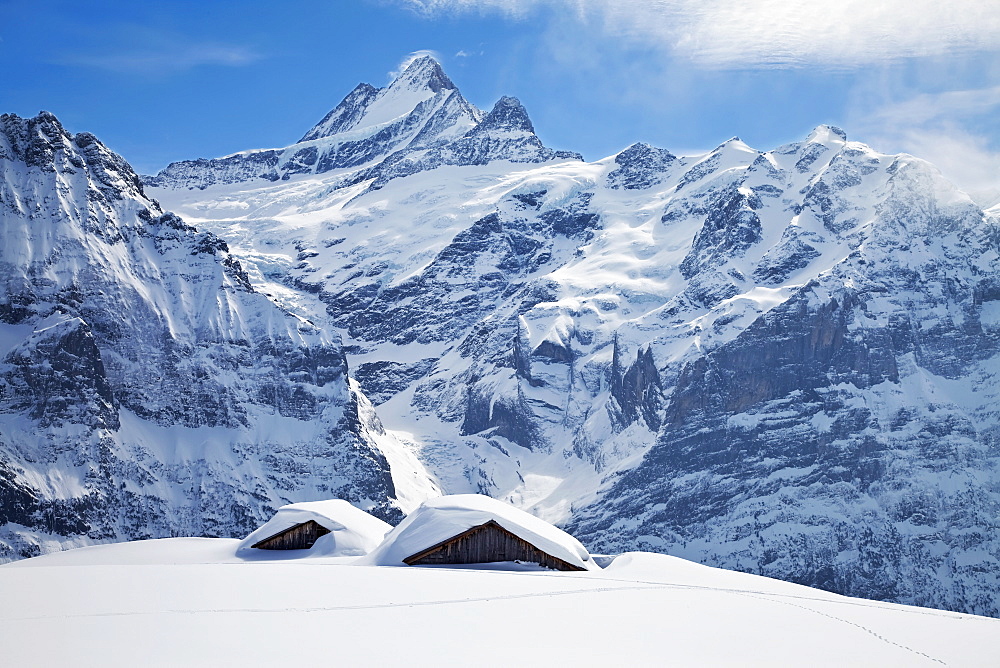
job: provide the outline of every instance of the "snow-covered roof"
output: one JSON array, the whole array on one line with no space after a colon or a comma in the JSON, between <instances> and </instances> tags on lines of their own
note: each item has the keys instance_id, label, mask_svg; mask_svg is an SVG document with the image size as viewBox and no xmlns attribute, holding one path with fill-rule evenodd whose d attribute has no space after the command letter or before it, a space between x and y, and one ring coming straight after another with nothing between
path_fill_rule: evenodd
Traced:
<instances>
[{"instance_id":1,"label":"snow-covered roof","mask_svg":"<svg viewBox=\"0 0 1000 668\"><path fill-rule=\"evenodd\" d=\"M360 556L366 554L380 543L385 535L392 527L387 523L355 507L345 500L329 500L289 504L278 509L273 518L249 535L240 544L236 554L260 553L259 549L249 552L254 544L299 524L312 520L329 530L329 534L321 536L309 551L311 556Z\"/></svg>"},{"instance_id":2,"label":"snow-covered roof","mask_svg":"<svg viewBox=\"0 0 1000 668\"><path fill-rule=\"evenodd\" d=\"M443 496L426 501L386 536L384 542L357 563L361 564L401 566L404 559L449 539L469 529L493 520L505 529L550 555L585 570L599 570L582 544L566 532L528 513L503 502L478 494Z\"/></svg>"}]
</instances>

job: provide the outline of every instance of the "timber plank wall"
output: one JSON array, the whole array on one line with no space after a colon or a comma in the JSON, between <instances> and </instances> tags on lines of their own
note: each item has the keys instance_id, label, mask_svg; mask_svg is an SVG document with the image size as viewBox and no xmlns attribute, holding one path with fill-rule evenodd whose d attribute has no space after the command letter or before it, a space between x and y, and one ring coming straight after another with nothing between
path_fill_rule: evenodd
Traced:
<instances>
[{"instance_id":1,"label":"timber plank wall","mask_svg":"<svg viewBox=\"0 0 1000 668\"><path fill-rule=\"evenodd\" d=\"M260 541L250 547L259 549L282 550L310 549L319 537L327 534L331 531L313 520L309 521L295 525Z\"/></svg>"},{"instance_id":2,"label":"timber plank wall","mask_svg":"<svg viewBox=\"0 0 1000 668\"><path fill-rule=\"evenodd\" d=\"M518 561L536 563L551 569L567 571L580 571L584 569L548 554L499 525L495 520L490 520L402 560L409 565L466 564Z\"/></svg>"}]
</instances>

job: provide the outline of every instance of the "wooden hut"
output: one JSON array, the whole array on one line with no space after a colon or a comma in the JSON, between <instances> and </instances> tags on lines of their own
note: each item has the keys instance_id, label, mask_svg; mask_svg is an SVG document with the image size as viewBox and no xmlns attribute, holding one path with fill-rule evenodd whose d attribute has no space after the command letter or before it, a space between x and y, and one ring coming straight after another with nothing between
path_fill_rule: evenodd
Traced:
<instances>
[{"instance_id":1,"label":"wooden hut","mask_svg":"<svg viewBox=\"0 0 1000 668\"><path fill-rule=\"evenodd\" d=\"M584 569L545 552L501 526L494 519L473 527L439 543L403 559L406 565L467 564L520 561L534 563L554 570L571 571L580 571Z\"/></svg>"},{"instance_id":2,"label":"wooden hut","mask_svg":"<svg viewBox=\"0 0 1000 668\"><path fill-rule=\"evenodd\" d=\"M392 527L383 521L355 507L347 501L335 499L321 501L303 502L281 506L271 519L241 541L236 555L250 560L295 558L315 556L320 557L362 556L380 544L385 535ZM265 554L264 550L297 551L290 554Z\"/></svg>"},{"instance_id":3,"label":"wooden hut","mask_svg":"<svg viewBox=\"0 0 1000 668\"><path fill-rule=\"evenodd\" d=\"M562 571L585 571L599 569L585 548L573 537L549 523L507 503L477 493L437 497L426 500L387 535L380 545L357 563L366 565L415 566L481 564L519 562Z\"/></svg>"},{"instance_id":4,"label":"wooden hut","mask_svg":"<svg viewBox=\"0 0 1000 668\"><path fill-rule=\"evenodd\" d=\"M298 524L254 543L250 548L272 550L286 550L307 549L311 548L319 537L331 533L329 529L312 520Z\"/></svg>"}]
</instances>

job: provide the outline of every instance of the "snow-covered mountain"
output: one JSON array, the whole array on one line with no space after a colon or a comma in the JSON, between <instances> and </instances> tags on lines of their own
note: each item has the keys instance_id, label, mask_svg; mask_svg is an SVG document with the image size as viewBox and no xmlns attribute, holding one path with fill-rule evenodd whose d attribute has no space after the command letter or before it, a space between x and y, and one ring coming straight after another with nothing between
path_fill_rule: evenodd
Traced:
<instances>
[{"instance_id":1,"label":"snow-covered mountain","mask_svg":"<svg viewBox=\"0 0 1000 668\"><path fill-rule=\"evenodd\" d=\"M294 145L286 148L247 151L217 159L176 162L147 180L147 185L171 188L197 188L262 179L270 181L287 180L299 174L328 174L341 177L329 181L339 188L364 182L375 189L389 180L446 165L481 165L499 159L521 162L540 162L557 158L582 160L579 154L549 150L538 139L522 105L513 97L502 97L487 114L467 101L433 58L426 56L415 59L388 87L377 89L363 82Z\"/></svg>"},{"instance_id":2,"label":"snow-covered mountain","mask_svg":"<svg viewBox=\"0 0 1000 668\"><path fill-rule=\"evenodd\" d=\"M824 125L802 141L761 152L734 138L704 155L681 156L641 143L593 163L543 146L521 104L505 97L485 114L466 101L434 60L423 57L382 90L363 83L294 146L172 164L145 182L145 190L186 221L162 213L126 170L90 167L82 173L150 217L102 215L124 229L176 229L178 249L207 238L215 253L175 252L177 278L160 278L167 261L132 250L138 231L85 254L62 250L3 274L32 287L24 304L61 304L89 327L108 379L74 391L90 403L73 419L91 421L81 443L109 436L128 480L177 480L184 499L197 498L201 478L184 473L187 456L160 444L148 461L121 443L192 443L191 438L123 435L215 427L207 461L227 462L211 507L191 505L183 523L165 511L159 534L216 531L198 523L230 498L246 498L262 479L260 507L313 498L310 480L342 480L325 493L387 508L434 491L479 492L506 500L568 528L595 551L647 549L857 595L999 616L1000 401L993 381L1000 366L1000 223L918 158L880 153ZM27 167L30 158L8 158L38 186L30 205L4 192L5 228L29 230L32 210L45 220L84 220L93 196L59 194L80 175ZM35 537L43 511L28 502L43 489L85 465L54 458L44 469L33 451L11 455L7 527ZM356 420L323 422L319 408L292 415L298 426L337 434L316 474L275 416L294 389L326 398ZM21 297L4 298L11 365L23 340L47 359L59 358L39 338L53 306L22 313ZM320 348L348 363L322 387L284 354L256 347L262 336L280 351ZM5 415L23 425L46 420L51 401L36 409L14 403ZM153 357L190 372L161 393ZM67 417L42 444L75 442ZM74 237L96 245L89 227L75 222ZM345 367L375 407L347 385ZM98 368L96 355L77 354L78 364ZM257 390L264 377L284 390Z\"/></svg>"},{"instance_id":3,"label":"snow-covered mountain","mask_svg":"<svg viewBox=\"0 0 1000 668\"><path fill-rule=\"evenodd\" d=\"M253 288L243 267L221 239L209 232L200 232L147 197L139 178L127 164L88 133L69 135L54 116L44 113L33 119L0 116L0 518L0 559L5 560L96 541L177 535L241 536L286 502L338 496L390 518L402 516L389 459L405 461L412 477L417 469L404 447L385 434L367 401L349 382L345 357L337 335L283 309Z\"/></svg>"},{"instance_id":4,"label":"snow-covered mountain","mask_svg":"<svg viewBox=\"0 0 1000 668\"><path fill-rule=\"evenodd\" d=\"M994 384L1000 349L999 224L919 158L880 154L834 127L820 126L803 141L760 152L733 138L705 155L681 156L642 143L590 164L545 149L527 158L518 145L490 142L477 159L452 159L484 128L538 145L523 109L505 98L487 115L452 113L441 131L423 133L434 108L460 95L434 62L424 58L384 90L360 86L303 140L324 143L325 156L361 132L366 162L241 178L228 177L225 160L253 160L255 151L220 160L174 164L148 180L156 197L194 223L227 239L255 285L288 307L344 334L350 366L387 427L420 447L420 457L449 492L476 491L503 498L567 526L596 550L650 549L857 595L996 615L1000 584L999 398ZM405 140L371 144L378 123L414 128Z\"/></svg>"}]
</instances>

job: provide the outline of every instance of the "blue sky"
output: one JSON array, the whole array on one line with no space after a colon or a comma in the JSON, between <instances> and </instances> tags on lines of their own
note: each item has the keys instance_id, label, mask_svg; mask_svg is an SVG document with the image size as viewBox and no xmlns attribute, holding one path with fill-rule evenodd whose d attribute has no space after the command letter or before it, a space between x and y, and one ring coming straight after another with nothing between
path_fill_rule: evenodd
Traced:
<instances>
[{"instance_id":1,"label":"blue sky","mask_svg":"<svg viewBox=\"0 0 1000 668\"><path fill-rule=\"evenodd\" d=\"M360 81L382 86L411 52L432 51L468 99L484 109L505 93L523 101L541 138L552 147L582 152L587 160L603 157L642 140L682 153L710 148L735 135L761 150L804 137L817 123L839 124L853 137L886 152L907 151L935 162L946 174L985 201L1000 198L1000 8L998 0L812 0L411 0L244 1L66 2L0 0L0 111L30 116L42 109L54 112L71 131L91 131L144 172L154 171L173 160L218 156L249 148L292 144Z\"/></svg>"}]
</instances>

